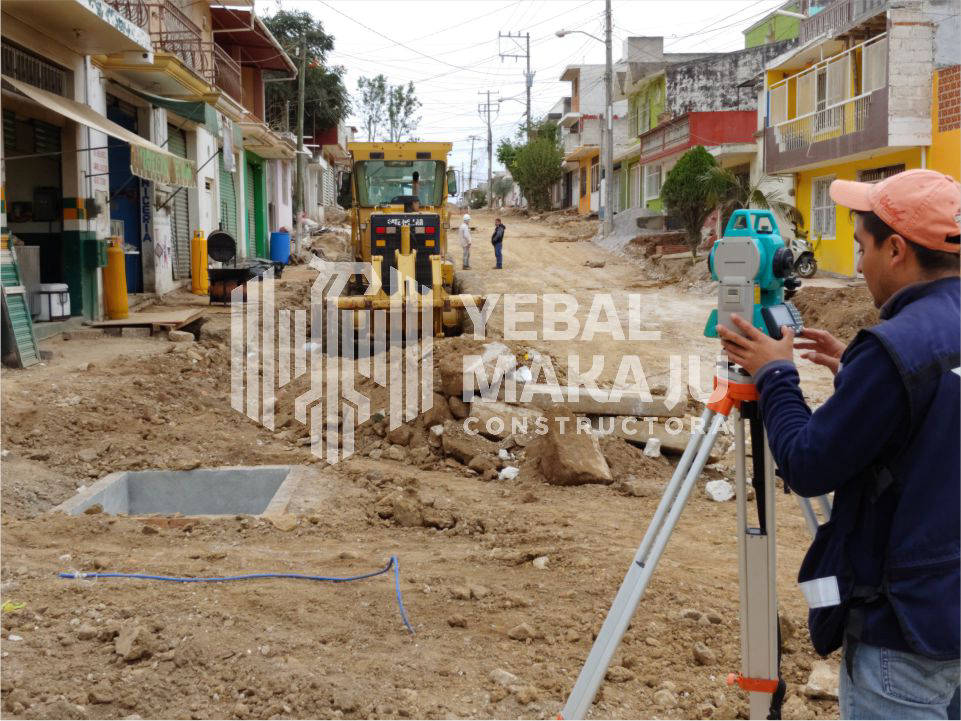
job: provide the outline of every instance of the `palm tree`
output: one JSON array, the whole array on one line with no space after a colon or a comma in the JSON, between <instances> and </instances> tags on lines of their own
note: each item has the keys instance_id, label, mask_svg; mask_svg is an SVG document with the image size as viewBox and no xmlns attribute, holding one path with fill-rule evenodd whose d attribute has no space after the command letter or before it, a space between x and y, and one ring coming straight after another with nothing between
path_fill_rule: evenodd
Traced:
<instances>
[{"instance_id":1,"label":"palm tree","mask_svg":"<svg viewBox=\"0 0 961 721\"><path fill-rule=\"evenodd\" d=\"M735 210L750 208L770 209L784 217L790 222L803 227L803 216L795 207L785 200L779 190L763 191L762 186L772 178L762 175L755 184L751 183L748 175L735 174L731 169L715 166L706 170L699 180L707 189L708 205L719 209L721 216L721 229L726 228L728 221Z\"/></svg>"}]
</instances>

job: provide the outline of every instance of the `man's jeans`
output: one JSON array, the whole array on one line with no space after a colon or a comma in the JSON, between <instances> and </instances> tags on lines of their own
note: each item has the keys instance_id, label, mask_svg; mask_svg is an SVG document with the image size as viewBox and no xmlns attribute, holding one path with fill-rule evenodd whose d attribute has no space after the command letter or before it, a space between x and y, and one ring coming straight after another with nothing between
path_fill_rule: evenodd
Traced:
<instances>
[{"instance_id":1,"label":"man's jeans","mask_svg":"<svg viewBox=\"0 0 961 721\"><path fill-rule=\"evenodd\" d=\"M463 258L462 267L466 269L470 267L470 247L471 246L467 245L463 247Z\"/></svg>"},{"instance_id":2,"label":"man's jeans","mask_svg":"<svg viewBox=\"0 0 961 721\"><path fill-rule=\"evenodd\" d=\"M502 268L502 242L498 242L493 244L495 255L497 268Z\"/></svg>"},{"instance_id":3,"label":"man's jeans","mask_svg":"<svg viewBox=\"0 0 961 721\"><path fill-rule=\"evenodd\" d=\"M850 650L846 642L841 663L839 690L840 713L841 719L946 719L948 705L959 683L959 660L935 661L919 655L858 643L855 647L852 668L853 678L847 673L847 655Z\"/></svg>"}]
</instances>

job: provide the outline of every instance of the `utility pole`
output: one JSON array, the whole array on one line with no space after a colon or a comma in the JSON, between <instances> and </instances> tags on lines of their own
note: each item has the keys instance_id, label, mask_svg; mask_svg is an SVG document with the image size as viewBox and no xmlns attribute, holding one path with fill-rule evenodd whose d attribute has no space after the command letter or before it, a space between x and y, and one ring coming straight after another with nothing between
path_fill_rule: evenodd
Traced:
<instances>
[{"instance_id":1,"label":"utility pole","mask_svg":"<svg viewBox=\"0 0 961 721\"><path fill-rule=\"evenodd\" d=\"M517 51L516 53L499 53L501 59L508 58L513 58L518 59L523 57L526 61L525 84L526 90L526 123L527 139L529 143L532 128L531 107L531 91L534 75L531 71L530 64L531 60L530 55L530 37L529 33L522 34L519 32L515 34L509 33L499 33L498 40L505 38L513 40ZM523 54L520 54L520 39L524 39L525 45Z\"/></svg>"},{"instance_id":2,"label":"utility pole","mask_svg":"<svg viewBox=\"0 0 961 721\"><path fill-rule=\"evenodd\" d=\"M305 82L307 51L307 40L305 35L302 41L300 63L298 75L297 122L297 144L295 189L293 201L293 209L297 231L297 251L301 250L300 245L302 241L302 221L301 217L305 209L304 198L304 133Z\"/></svg>"},{"instance_id":3,"label":"utility pole","mask_svg":"<svg viewBox=\"0 0 961 721\"><path fill-rule=\"evenodd\" d=\"M467 187L467 195L468 209L470 206L470 192L472 188L472 184L474 161L474 143L478 138L474 135L470 135L471 145L471 152L469 170L469 177Z\"/></svg>"},{"instance_id":4,"label":"utility pole","mask_svg":"<svg viewBox=\"0 0 961 721\"><path fill-rule=\"evenodd\" d=\"M610 235L613 230L614 187L613 178L613 142L614 136L612 102L612 25L611 0L605 0L605 42L606 56L605 79L605 109L606 141L603 160L605 184L604 201L605 208L603 225L604 235Z\"/></svg>"},{"instance_id":5,"label":"utility pole","mask_svg":"<svg viewBox=\"0 0 961 721\"><path fill-rule=\"evenodd\" d=\"M487 89L479 94L486 94L487 101L480 104L478 109L482 119L486 113L487 135L487 153L488 157L487 170L487 205L489 209L492 205L492 142L491 111L492 107L498 107L498 103L491 103L490 97L491 91Z\"/></svg>"}]
</instances>

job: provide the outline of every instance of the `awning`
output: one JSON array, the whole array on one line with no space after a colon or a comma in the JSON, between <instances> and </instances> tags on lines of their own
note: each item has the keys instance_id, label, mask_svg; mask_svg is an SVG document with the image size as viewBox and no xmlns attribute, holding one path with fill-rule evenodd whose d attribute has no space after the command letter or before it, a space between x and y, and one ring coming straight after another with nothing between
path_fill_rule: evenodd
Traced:
<instances>
[{"instance_id":1,"label":"awning","mask_svg":"<svg viewBox=\"0 0 961 721\"><path fill-rule=\"evenodd\" d=\"M196 167L192 161L169 153L153 143L109 120L89 107L74 101L3 75L3 82L46 108L74 121L130 144L131 148L131 172L139 177L158 182L179 186L196 187Z\"/></svg>"},{"instance_id":2,"label":"awning","mask_svg":"<svg viewBox=\"0 0 961 721\"><path fill-rule=\"evenodd\" d=\"M152 105L166 109L186 119L203 126L215 136L220 137L220 130L216 110L204 101L193 101L168 98L133 88L123 87L127 90L151 103Z\"/></svg>"}]
</instances>

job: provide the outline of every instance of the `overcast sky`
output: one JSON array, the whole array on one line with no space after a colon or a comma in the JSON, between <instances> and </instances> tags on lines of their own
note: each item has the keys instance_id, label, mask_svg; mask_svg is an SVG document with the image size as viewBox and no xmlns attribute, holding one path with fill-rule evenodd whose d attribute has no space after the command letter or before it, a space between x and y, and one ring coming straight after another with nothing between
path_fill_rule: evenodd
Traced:
<instances>
[{"instance_id":1,"label":"overcast sky","mask_svg":"<svg viewBox=\"0 0 961 721\"><path fill-rule=\"evenodd\" d=\"M335 49L327 61L346 67L345 83L352 96L357 95L357 78L383 73L391 84L413 82L423 106L416 134L423 140L453 141L452 167L468 172L472 134L478 138L474 145L474 182L487 176L486 125L477 112L489 89L492 100L503 99L492 121L495 152L500 138L514 136L524 117L524 60L500 59L498 53L519 51L509 40L498 41L498 32L530 33L531 68L535 75L532 91L532 115L536 119L570 91L570 83L557 80L567 64L604 63L604 44L578 33L559 39L554 33L561 28L581 30L603 38L604 0L281 0L284 8L310 11L335 38ZM612 0L614 62L621 57L624 38L635 35L664 36L666 52L720 52L744 48L742 31L779 5L784 0ZM273 13L281 4L280 0L257 0L258 13ZM350 122L358 128L357 140L367 140L356 112ZM494 157L494 170L501 168Z\"/></svg>"}]
</instances>

